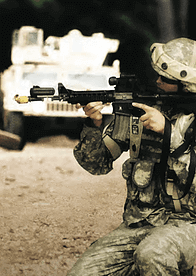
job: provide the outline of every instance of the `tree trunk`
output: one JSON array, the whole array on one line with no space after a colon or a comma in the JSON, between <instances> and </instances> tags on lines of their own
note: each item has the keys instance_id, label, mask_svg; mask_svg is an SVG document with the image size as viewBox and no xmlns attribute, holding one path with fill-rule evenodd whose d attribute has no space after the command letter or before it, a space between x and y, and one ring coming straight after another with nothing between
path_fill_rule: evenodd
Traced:
<instances>
[{"instance_id":1,"label":"tree trunk","mask_svg":"<svg viewBox=\"0 0 196 276\"><path fill-rule=\"evenodd\" d=\"M188 12L189 0L181 0L177 1L173 0L156 0L157 5L157 9L158 23L160 35L159 36L160 42L166 43L168 41L178 37L185 36L187 35L187 26Z\"/></svg>"}]
</instances>

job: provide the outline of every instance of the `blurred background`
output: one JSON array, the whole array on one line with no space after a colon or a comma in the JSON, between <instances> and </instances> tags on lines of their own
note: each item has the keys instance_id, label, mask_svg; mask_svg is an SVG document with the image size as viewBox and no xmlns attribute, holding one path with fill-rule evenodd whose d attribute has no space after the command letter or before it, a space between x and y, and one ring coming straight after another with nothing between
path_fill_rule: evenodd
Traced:
<instances>
[{"instance_id":1,"label":"blurred background","mask_svg":"<svg viewBox=\"0 0 196 276\"><path fill-rule=\"evenodd\" d=\"M193 0L115 0L87 0L83 1L67 0L0 0L0 31L1 35L0 52L1 57L0 62L0 72L3 72L12 65L11 55L13 32L15 29L19 29L23 26L33 26L38 29L43 29L44 41L49 37L64 37L72 30L76 29L80 31L83 36L91 36L95 33L103 33L105 38L116 39L120 42L117 50L107 55L107 64L112 65L115 60L120 60L120 73L135 74L139 77L141 82L145 83L154 78L154 73L150 64L150 54L149 49L153 42L166 42L174 38L181 37L187 37L192 39L196 39L195 20L195 9ZM21 148L24 146L29 126L29 120L25 127L19 112L17 112L13 108L6 117L0 116L0 125L8 131L20 135L23 141ZM47 128L46 123L41 123L36 129L37 133L44 135L44 129ZM9 82L9 90L13 90L16 86L13 82ZM58 115L58 122L65 124ZM75 129L79 130L78 125L77 123ZM18 121L17 130L15 126ZM11 99L10 94L7 99ZM50 123L48 128L52 128ZM57 126L57 120L54 125ZM30 130L33 123L31 122ZM38 117L36 122L38 123Z\"/></svg>"},{"instance_id":2,"label":"blurred background","mask_svg":"<svg viewBox=\"0 0 196 276\"><path fill-rule=\"evenodd\" d=\"M173 38L184 36L194 39L196 38L194 6L194 0L112 0L85 0L81 1L71 0L0 0L0 21L1 45L0 52L1 58L0 67L0 71L5 70L11 63L10 57L12 32L22 26L28 25L43 29L45 38L51 35L56 36L64 36L71 30L76 28L81 31L83 35L89 36L96 32L103 32L106 37L120 39L120 46L118 51L111 59L119 58L121 65L121 72L133 72L144 78L148 77L149 73L146 69L149 65L149 47L154 42L165 42Z\"/></svg>"},{"instance_id":3,"label":"blurred background","mask_svg":"<svg viewBox=\"0 0 196 276\"><path fill-rule=\"evenodd\" d=\"M166 42L174 38L185 36L196 40L195 20L195 0L54 0L0 0L0 74L0 130L19 135L22 140L18 148L11 148L24 151L5 151L0 140L1 204L0 237L0 275L8 276L21 275L35 276L43 275L57 276L65 275L79 257L93 241L113 230L121 223L124 203L127 191L124 181L121 176L121 164L129 157L127 152L116 161L114 170L109 175L96 177L89 174L82 169L73 157L73 148L77 143L84 119L83 115L64 103L42 102L37 102L20 105L14 101L14 94L29 95L29 90L33 85L50 86L57 85L58 81L63 82L66 87L72 89L93 89L100 88L100 80L108 80L108 77L116 73L136 74L144 84L155 77L151 67L149 48L153 42ZM91 39L87 45L91 51L95 50L95 59L90 59L88 55L86 60L73 66L76 61L75 56L80 53L83 38L91 37L95 33L102 33L90 47ZM59 39L69 34L74 28L80 32L71 33L82 40L78 41L72 43L68 52L55 46ZM96 44L97 40L102 47L108 38L116 45L112 51L103 49ZM56 62L50 63L50 49L52 54L60 54L65 63ZM96 67L95 61L101 48L104 52L100 65ZM34 26L34 29L22 30L23 26ZM113 67L116 60L120 61L119 65ZM86 61L93 61L89 68ZM17 41L22 42L17 49ZM46 44L47 37L51 39ZM48 62L43 62L45 57Z\"/></svg>"}]
</instances>

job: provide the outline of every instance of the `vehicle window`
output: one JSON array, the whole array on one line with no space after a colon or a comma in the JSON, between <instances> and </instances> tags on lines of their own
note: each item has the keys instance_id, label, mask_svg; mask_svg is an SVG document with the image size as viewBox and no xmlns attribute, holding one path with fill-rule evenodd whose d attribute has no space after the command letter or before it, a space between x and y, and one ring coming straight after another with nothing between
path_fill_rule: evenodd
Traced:
<instances>
[{"instance_id":1,"label":"vehicle window","mask_svg":"<svg viewBox=\"0 0 196 276\"><path fill-rule=\"evenodd\" d=\"M68 76L68 80L75 82L85 83L91 85L99 87L106 87L108 83L106 76L102 75L83 74L69 74Z\"/></svg>"},{"instance_id":2,"label":"vehicle window","mask_svg":"<svg viewBox=\"0 0 196 276\"><path fill-rule=\"evenodd\" d=\"M19 34L18 31L15 31L13 34L12 44L15 45L19 44L18 43Z\"/></svg>"},{"instance_id":3,"label":"vehicle window","mask_svg":"<svg viewBox=\"0 0 196 276\"><path fill-rule=\"evenodd\" d=\"M57 78L57 74L55 73L38 73L27 72L23 73L22 79L25 80L29 81L33 84L31 85L40 85L44 82L50 83L54 83L55 82Z\"/></svg>"},{"instance_id":4,"label":"vehicle window","mask_svg":"<svg viewBox=\"0 0 196 276\"><path fill-rule=\"evenodd\" d=\"M36 32L29 32L26 37L26 45L36 45L37 43L38 33Z\"/></svg>"}]
</instances>

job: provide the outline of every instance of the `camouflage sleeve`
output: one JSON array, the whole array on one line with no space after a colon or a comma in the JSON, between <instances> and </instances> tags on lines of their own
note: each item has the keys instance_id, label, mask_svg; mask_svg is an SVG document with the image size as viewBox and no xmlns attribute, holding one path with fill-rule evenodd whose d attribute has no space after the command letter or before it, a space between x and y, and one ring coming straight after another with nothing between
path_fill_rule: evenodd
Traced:
<instances>
[{"instance_id":1,"label":"camouflage sleeve","mask_svg":"<svg viewBox=\"0 0 196 276\"><path fill-rule=\"evenodd\" d=\"M84 126L80 136L80 140L78 144L74 149L74 155L78 163L86 170L90 173L94 175L98 175L105 174L109 173L113 168L113 161L114 161L112 156L108 149L106 147L102 138L102 129L95 126L88 122L90 122L89 117L84 125ZM113 125L111 125L108 130L108 134L111 135L112 131ZM124 150L122 147L122 151Z\"/></svg>"},{"instance_id":2,"label":"camouflage sleeve","mask_svg":"<svg viewBox=\"0 0 196 276\"><path fill-rule=\"evenodd\" d=\"M171 136L171 152L172 152L184 143L187 131L188 130L189 132L193 132L193 130L191 127L192 124L195 118L194 114L193 113L186 115L185 116L182 112L181 114L179 114L177 119L174 125L173 126Z\"/></svg>"},{"instance_id":3,"label":"camouflage sleeve","mask_svg":"<svg viewBox=\"0 0 196 276\"><path fill-rule=\"evenodd\" d=\"M91 124L84 124L84 126L80 136L80 142L76 146L74 149L74 155L78 163L86 170L90 173L94 175L106 174L112 170L112 165L113 161L112 157L106 148L102 139L102 132L100 128L92 126L88 126Z\"/></svg>"}]
</instances>

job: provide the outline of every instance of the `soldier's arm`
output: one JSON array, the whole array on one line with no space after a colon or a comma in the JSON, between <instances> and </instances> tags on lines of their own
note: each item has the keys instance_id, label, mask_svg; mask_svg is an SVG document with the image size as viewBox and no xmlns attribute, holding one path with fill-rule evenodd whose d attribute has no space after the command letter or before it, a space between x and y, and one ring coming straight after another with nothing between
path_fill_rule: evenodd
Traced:
<instances>
[{"instance_id":1,"label":"soldier's arm","mask_svg":"<svg viewBox=\"0 0 196 276\"><path fill-rule=\"evenodd\" d=\"M128 150L128 146L126 144L119 141L114 141L110 137L112 134L113 127L113 123L108 127L106 131L107 136L102 134L103 127L95 122L102 122L102 115L100 111L99 103L93 104L95 103L90 103L87 108L84 108L86 115L90 117L87 118L80 136L80 140L78 144L74 149L74 155L79 164L86 170L92 174L96 175L105 174L109 173L113 167L113 161L117 159L121 154L124 150Z\"/></svg>"},{"instance_id":2,"label":"soldier's arm","mask_svg":"<svg viewBox=\"0 0 196 276\"><path fill-rule=\"evenodd\" d=\"M111 155L106 148L102 138L102 133L101 129L93 125L93 123L90 118L87 118L82 131L80 135L80 140L78 144L74 149L74 155L78 163L86 170L90 173L94 175L106 174L112 170L112 167L113 159Z\"/></svg>"},{"instance_id":3,"label":"soldier's arm","mask_svg":"<svg viewBox=\"0 0 196 276\"><path fill-rule=\"evenodd\" d=\"M105 105L101 102L92 102L83 107L83 109L86 115L90 118L91 118L95 126L100 127L102 124L102 115L101 111L104 107ZM79 107L81 106L77 105L78 108L81 108Z\"/></svg>"}]
</instances>

